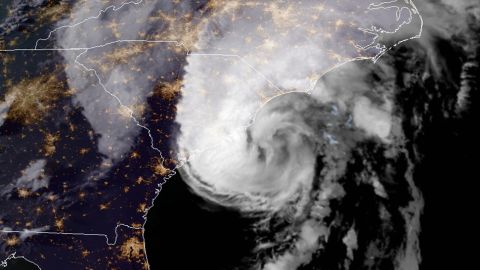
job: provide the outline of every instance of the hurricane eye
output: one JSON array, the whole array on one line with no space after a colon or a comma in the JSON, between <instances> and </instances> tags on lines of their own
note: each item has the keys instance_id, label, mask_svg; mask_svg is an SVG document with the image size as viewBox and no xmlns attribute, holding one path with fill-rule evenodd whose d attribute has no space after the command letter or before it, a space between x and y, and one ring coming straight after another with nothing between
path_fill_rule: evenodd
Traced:
<instances>
[{"instance_id":1,"label":"hurricane eye","mask_svg":"<svg viewBox=\"0 0 480 270\"><path fill-rule=\"evenodd\" d=\"M266 151L263 147L257 146L257 159L261 162L265 162L266 160Z\"/></svg>"}]
</instances>

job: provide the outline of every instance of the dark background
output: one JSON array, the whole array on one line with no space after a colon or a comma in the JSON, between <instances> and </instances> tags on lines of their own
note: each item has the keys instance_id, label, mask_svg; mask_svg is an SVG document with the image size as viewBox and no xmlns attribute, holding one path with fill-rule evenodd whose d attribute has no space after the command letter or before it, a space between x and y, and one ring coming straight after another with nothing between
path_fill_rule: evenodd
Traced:
<instances>
[{"instance_id":1,"label":"dark background","mask_svg":"<svg viewBox=\"0 0 480 270\"><path fill-rule=\"evenodd\" d=\"M148 258L152 269L231 269L242 264L242 256L251 252L255 244L249 240L249 236L246 230L251 224L249 220L241 217L239 213L231 209L215 206L192 194L178 173L163 185L161 193L156 200L154 206L148 214L145 234Z\"/></svg>"}]
</instances>

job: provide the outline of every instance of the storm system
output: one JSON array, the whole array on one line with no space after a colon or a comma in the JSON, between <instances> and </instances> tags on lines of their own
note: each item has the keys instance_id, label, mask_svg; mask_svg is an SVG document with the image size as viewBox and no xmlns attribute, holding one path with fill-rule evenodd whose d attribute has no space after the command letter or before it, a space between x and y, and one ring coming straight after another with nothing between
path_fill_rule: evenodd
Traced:
<instances>
[{"instance_id":1,"label":"storm system","mask_svg":"<svg viewBox=\"0 0 480 270\"><path fill-rule=\"evenodd\" d=\"M46 133L42 150L34 151L29 162L19 162L21 154L0 152L0 164L18 164L0 173L0 224L6 244L0 243L1 259L18 253L41 266L82 268L102 263L97 269L121 269L130 263L133 269L240 269L272 270L315 269L431 269L435 257L430 230L439 224L427 220L439 195L443 199L453 178L463 179L468 173L459 173L474 152L468 146L477 136L470 128L476 124L474 103L478 102L480 5L476 0L373 1L369 0L243 1L189 1L69 1L57 7L63 15L41 34L24 39L35 53L52 53L51 60L33 67L28 76L39 73L37 79L14 79L10 84L5 71L0 80L6 90L0 103L0 145L19 135L17 126L30 127L29 140L35 141L37 135ZM2 53L25 53L12 50L19 22L25 21L26 7L11 10L17 17L1 23L0 33L10 42L0 43ZM99 241L37 238L34 232L67 233L101 236ZM69 254L50 262L45 255L47 241ZM49 5L46 0L23 5L34 9ZM11 67L30 66L27 54ZM13 246L7 243L11 233L19 233ZM69 132L75 134L64 140L57 136ZM44 244L37 253L35 240ZM44 120L38 115L50 115L53 120ZM14 220L20 210L25 219ZM70 242L80 242L74 249ZM29 224L27 233L22 224Z\"/></svg>"},{"instance_id":2,"label":"storm system","mask_svg":"<svg viewBox=\"0 0 480 270\"><path fill-rule=\"evenodd\" d=\"M445 78L442 74L452 74L451 67L446 65L444 48L438 48L440 42L465 35L464 43L450 45L461 46L468 58L476 55L475 40L469 44L468 40L475 30L470 28L478 18L478 5L447 3L416 3L422 17L423 26L420 39L411 40L375 59L349 61L323 74L309 87L309 78L337 60L324 55L329 45L321 35L310 39L302 33L310 30L308 22L310 7L308 1L294 7L292 13L298 12L307 18L290 32L276 31L290 21L277 23L256 15L256 8L239 8L237 12L248 22L236 19L232 24L229 11L217 16L207 27L215 28L220 37L200 36L200 43L215 48L234 48L236 52L247 53L246 61L259 59L258 69L269 81L253 72L241 62L214 58L206 62L195 55L189 56L182 95L176 120L180 123L179 150L189 158L179 173L194 192L210 203L236 209L243 215L254 220L251 225L255 247L248 256L251 269L381 269L419 269L422 258L419 242L421 227L420 218L425 202L414 178L415 165L423 155L414 143L429 115L423 107L438 102L430 92L440 85L455 89L456 93L445 110L454 115L467 110L470 93L469 78L479 69L476 60L464 59L462 79ZM269 43L254 44L267 31ZM419 104L411 104L410 98L426 95ZM386 36L382 42L393 43L396 37ZM346 60L353 55L340 51ZM414 24L415 19L411 17L404 21ZM268 25L258 34L258 26ZM322 28L315 25L314 31L322 32ZM212 78L221 77L212 85ZM397 19L403 9L397 9ZM460 13L463 19L455 20Z\"/></svg>"}]
</instances>

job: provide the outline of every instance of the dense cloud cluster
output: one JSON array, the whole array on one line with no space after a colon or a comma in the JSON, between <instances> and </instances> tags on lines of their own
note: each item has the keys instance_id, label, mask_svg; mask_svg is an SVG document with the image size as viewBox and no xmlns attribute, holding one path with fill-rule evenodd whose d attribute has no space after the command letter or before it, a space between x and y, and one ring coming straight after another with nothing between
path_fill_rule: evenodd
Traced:
<instances>
[{"instance_id":1,"label":"dense cloud cluster","mask_svg":"<svg viewBox=\"0 0 480 270\"><path fill-rule=\"evenodd\" d=\"M412 109L398 97L414 94L399 79L410 85L423 85L423 92L431 91L424 81L428 75L434 81L443 82L442 74L452 73L443 61L438 41L471 36L469 21L478 19L478 6L463 4L421 2L419 6L425 25L421 38L402 44L403 48L388 52L374 64L369 60L347 63L332 70L320 78L312 88L297 78L307 78L309 70L321 69L321 64L332 63L328 58L314 53L325 51L325 43L317 42L302 44L302 39L291 39L293 43L299 42L300 51L284 51L288 42L273 43L267 52L260 46L252 48L242 43L242 38L251 38L250 24L236 21L233 25L227 20L217 19L215 26L222 35L218 38L206 36L203 41L209 48L234 46L240 52L248 51L247 57L252 63L268 55L268 61L253 66L273 81L267 81L237 59L231 60L213 58L207 62L195 55L189 56L183 96L177 118L181 125L180 152L185 151L189 162L180 170L193 190L214 203L240 209L247 216L261 217L256 227L259 235L257 251L266 256L252 263L258 269L296 269L302 265L337 263L336 270L368 265L386 269L418 269L421 258L418 239L423 199L414 181L413 172L419 157L415 147L408 144L412 139L411 128L421 129L421 119L432 117L423 112L415 112L411 123L404 112ZM468 103L468 89L451 90L458 94L457 105ZM472 42L463 41L465 53L469 55ZM295 93L277 94L284 89L296 92L306 92L311 95ZM266 103L262 96L277 95ZM288 38L289 34L280 32L279 39ZM270 40L276 40L275 31L271 31ZM385 43L394 43L389 35ZM456 20L459 13L465 20ZM425 100L423 106L427 106L431 100ZM238 33L231 27L244 30ZM245 9L243 14L254 11ZM412 61L422 65L411 65Z\"/></svg>"},{"instance_id":2,"label":"dense cloud cluster","mask_svg":"<svg viewBox=\"0 0 480 270\"><path fill-rule=\"evenodd\" d=\"M420 234L422 212L425 206L423 160L433 143L427 143L431 137L457 138L456 125L469 116L473 97L478 96L480 8L477 0L395 1L346 0L264 1L194 1L117 0L113 1L66 1L63 7L70 14L53 23L56 29L38 38L32 34L32 48L55 52L55 65L68 85L65 108L88 128L75 128L66 117L52 126L68 129L78 137L92 142L88 149L70 137L71 142L57 142L59 134L46 136L44 147L35 154L46 154L17 165L16 174L4 173L6 181L0 188L0 197L10 204L12 200L33 205L28 199L33 193L53 207L52 198L59 207L50 211L56 217L60 209L73 215L71 225L63 220L42 224L17 235L14 246L40 232L56 229L70 231L72 225L82 224L79 230L96 233L99 227L113 235L112 225L125 221L143 233L143 221L166 179L176 173L190 196L212 217L219 208L239 216L243 236L234 236L249 248L245 254L235 254L241 261L226 262L208 249L224 248L205 245L205 254L221 262L209 269L289 270L294 269L419 269L422 262ZM48 1L19 1L11 16L0 25L0 35L6 35L38 23L28 19L28 9L41 8L48 11ZM0 127L12 127L8 116L22 92L10 92L0 104ZM73 216L91 208L98 198L100 212L110 209L107 219L84 222L91 215ZM73 144L78 150L64 150L60 161L51 161L52 153L63 144ZM80 172L55 175L63 161ZM147 264L145 250L136 262ZM2 43L0 49L10 53L10 43ZM176 241L182 231L169 232ZM90 152L93 156L77 159L77 151L82 156ZM148 251L150 258L157 255L153 249ZM110 260L92 249L92 254ZM15 229L6 221L4 229ZM197 224L185 224L190 231ZM68 252L84 252L70 248Z\"/></svg>"}]
</instances>

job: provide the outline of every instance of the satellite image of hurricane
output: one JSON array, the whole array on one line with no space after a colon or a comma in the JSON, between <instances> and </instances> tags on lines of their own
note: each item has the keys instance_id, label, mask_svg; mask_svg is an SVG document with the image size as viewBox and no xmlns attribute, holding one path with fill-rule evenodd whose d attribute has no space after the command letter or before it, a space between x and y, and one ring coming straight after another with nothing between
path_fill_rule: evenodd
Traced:
<instances>
[{"instance_id":1,"label":"satellite image of hurricane","mask_svg":"<svg viewBox=\"0 0 480 270\"><path fill-rule=\"evenodd\" d=\"M478 162L480 61L480 0L39 0L0 0L0 269L53 270L358 270L409 270L474 269L478 262L467 263L476 257L476 241L468 227L473 223Z\"/></svg>"}]
</instances>

